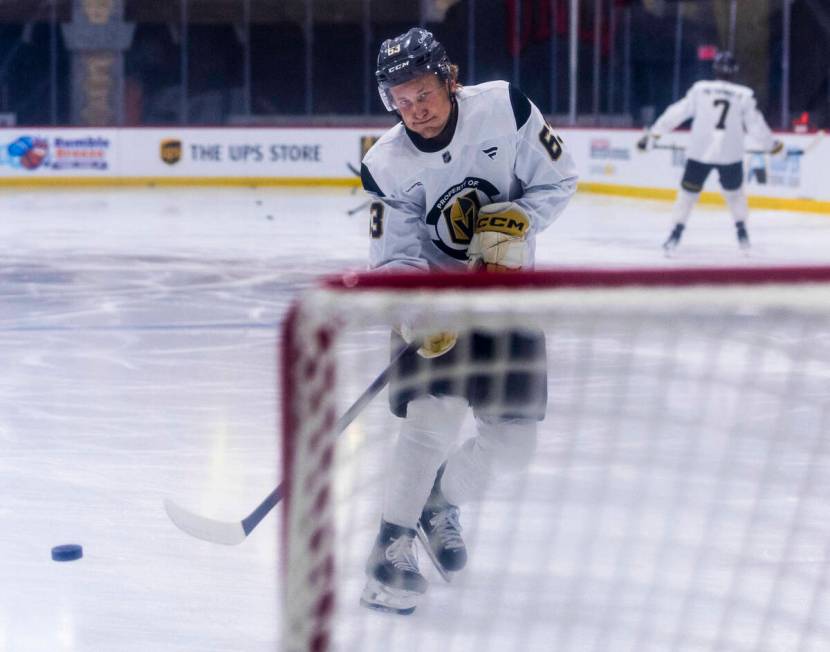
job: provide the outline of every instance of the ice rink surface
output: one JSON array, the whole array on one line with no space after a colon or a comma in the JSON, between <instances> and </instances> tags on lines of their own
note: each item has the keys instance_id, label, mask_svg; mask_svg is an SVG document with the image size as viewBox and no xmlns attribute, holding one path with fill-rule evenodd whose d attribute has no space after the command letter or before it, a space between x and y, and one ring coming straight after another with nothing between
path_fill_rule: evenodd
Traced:
<instances>
[{"instance_id":1,"label":"ice rink surface","mask_svg":"<svg viewBox=\"0 0 830 652\"><path fill-rule=\"evenodd\" d=\"M278 419L276 349L279 323L297 292L323 274L364 268L368 245L367 214L346 215L365 199L346 190L200 189L2 191L0 202L0 474L0 652L257 652L276 649L278 638L277 521L272 514L240 547L222 547L187 537L170 523L161 505L167 496L205 515L228 520L240 519L278 483ZM830 262L830 216L754 210L749 226L753 247L748 257L739 253L726 209L697 207L675 257L666 260L659 246L670 231L670 204L581 194L537 242L537 265L604 266L798 265ZM50 560L50 547L68 542L84 545L84 559L59 564ZM468 606L478 624L486 604ZM491 649L506 649L496 629ZM472 585L491 576L484 572Z\"/></svg>"}]
</instances>

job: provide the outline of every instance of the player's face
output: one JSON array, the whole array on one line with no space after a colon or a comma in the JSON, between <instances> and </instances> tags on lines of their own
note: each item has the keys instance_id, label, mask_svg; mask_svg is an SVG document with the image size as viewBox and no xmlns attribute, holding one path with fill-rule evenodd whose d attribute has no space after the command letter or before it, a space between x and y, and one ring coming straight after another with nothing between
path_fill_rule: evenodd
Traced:
<instances>
[{"instance_id":1,"label":"player's face","mask_svg":"<svg viewBox=\"0 0 830 652\"><path fill-rule=\"evenodd\" d=\"M447 86L435 74L426 74L408 82L395 86L390 89L393 100L407 128L424 138L432 138L440 134L449 119L452 107Z\"/></svg>"}]
</instances>

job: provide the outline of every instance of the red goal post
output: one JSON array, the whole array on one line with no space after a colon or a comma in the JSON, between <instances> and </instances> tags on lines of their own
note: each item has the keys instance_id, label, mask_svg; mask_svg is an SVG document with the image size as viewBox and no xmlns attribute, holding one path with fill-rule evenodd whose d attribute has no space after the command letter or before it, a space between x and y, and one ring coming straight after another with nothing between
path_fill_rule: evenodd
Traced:
<instances>
[{"instance_id":1,"label":"red goal post","mask_svg":"<svg viewBox=\"0 0 830 652\"><path fill-rule=\"evenodd\" d=\"M830 267L624 270L558 270L501 274L357 274L328 279L299 297L285 322L281 343L282 463L287 492L282 522L282 633L284 650L464 650L497 649L577 651L830 650L830 301ZM387 616L358 607L364 563L379 524L385 465L399 426L380 396L341 437L333 428L344 408L389 361L388 330L400 323L416 324L420 330L542 329L548 349L548 412L540 427L538 452L526 475L495 483L486 501L461 509L472 562L449 586L440 583L422 554L420 566L431 585L412 617Z\"/></svg>"}]
</instances>

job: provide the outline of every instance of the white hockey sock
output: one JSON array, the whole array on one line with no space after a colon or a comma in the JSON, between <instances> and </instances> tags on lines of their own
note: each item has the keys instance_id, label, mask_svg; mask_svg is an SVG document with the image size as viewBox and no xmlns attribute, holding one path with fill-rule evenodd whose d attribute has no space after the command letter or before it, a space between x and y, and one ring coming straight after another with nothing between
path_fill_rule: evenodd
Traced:
<instances>
[{"instance_id":1,"label":"white hockey sock","mask_svg":"<svg viewBox=\"0 0 830 652\"><path fill-rule=\"evenodd\" d=\"M444 496L449 502L457 505L480 499L484 493L493 475L505 473L515 473L525 469L535 453L537 437L537 424L535 420L520 419L504 420L489 418L477 419L478 435L469 439L449 457L441 482L441 489Z\"/></svg>"},{"instance_id":2,"label":"white hockey sock","mask_svg":"<svg viewBox=\"0 0 830 652\"><path fill-rule=\"evenodd\" d=\"M386 482L386 491L384 499L383 518L388 522L410 528L414 528L432 488L437 471L455 442L468 409L467 400L456 397L437 397L429 396L411 401L407 408L407 415L396 443Z\"/></svg>"},{"instance_id":3,"label":"white hockey sock","mask_svg":"<svg viewBox=\"0 0 830 652\"><path fill-rule=\"evenodd\" d=\"M733 218L734 222L747 222L749 215L748 202L742 187L741 189L729 191L725 190L723 192L725 200Z\"/></svg>"},{"instance_id":4,"label":"white hockey sock","mask_svg":"<svg viewBox=\"0 0 830 652\"><path fill-rule=\"evenodd\" d=\"M685 224L694 206L699 198L699 193L690 192L680 187L673 209L672 217L674 224Z\"/></svg>"}]
</instances>

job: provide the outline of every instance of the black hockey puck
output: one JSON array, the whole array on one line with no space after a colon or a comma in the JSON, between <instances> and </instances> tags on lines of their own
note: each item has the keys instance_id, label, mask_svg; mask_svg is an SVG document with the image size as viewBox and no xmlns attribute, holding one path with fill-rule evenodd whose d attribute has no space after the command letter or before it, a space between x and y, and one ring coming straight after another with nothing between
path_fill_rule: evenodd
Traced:
<instances>
[{"instance_id":1,"label":"black hockey puck","mask_svg":"<svg viewBox=\"0 0 830 652\"><path fill-rule=\"evenodd\" d=\"M82 558L83 554L83 549L81 545L75 544L65 544L56 546L51 549L51 556L53 561L72 561Z\"/></svg>"}]
</instances>

